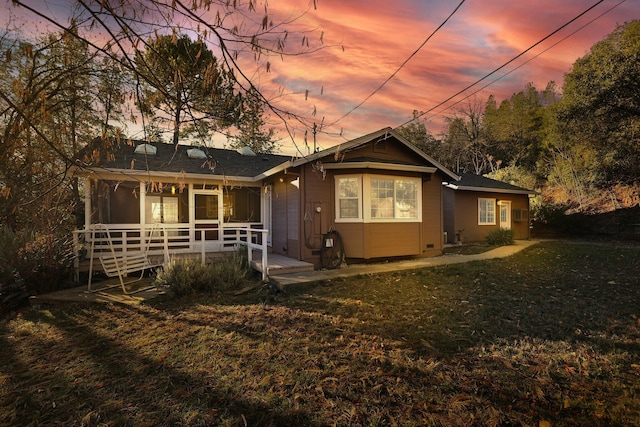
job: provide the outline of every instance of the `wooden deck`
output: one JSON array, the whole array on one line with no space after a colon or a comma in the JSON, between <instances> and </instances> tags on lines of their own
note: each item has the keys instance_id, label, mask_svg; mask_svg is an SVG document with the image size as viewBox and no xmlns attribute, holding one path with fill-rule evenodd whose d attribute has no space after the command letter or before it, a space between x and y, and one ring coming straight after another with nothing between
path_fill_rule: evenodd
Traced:
<instances>
[{"instance_id":1,"label":"wooden deck","mask_svg":"<svg viewBox=\"0 0 640 427\"><path fill-rule=\"evenodd\" d=\"M93 292L88 292L86 283L80 286L72 288L41 295L37 295L30 298L31 304L54 304L66 302L82 302L91 303L95 302L104 303L116 303L132 305L137 305L143 302L166 294L164 289L154 288L128 295L123 293L118 278L114 278L94 283L97 288L110 285L118 285L109 289ZM128 289L138 289L147 287L152 284L154 279L145 277L143 280L127 286Z\"/></svg>"},{"instance_id":2,"label":"wooden deck","mask_svg":"<svg viewBox=\"0 0 640 427\"><path fill-rule=\"evenodd\" d=\"M267 257L268 267L268 275L279 275L304 272L315 270L313 264L291 258L278 254L268 253ZM262 268L261 255L260 251L254 251L253 256L252 267L262 273Z\"/></svg>"},{"instance_id":3,"label":"wooden deck","mask_svg":"<svg viewBox=\"0 0 640 427\"><path fill-rule=\"evenodd\" d=\"M95 292L88 292L86 283L76 287L33 297L31 299L32 304L52 304L66 302L89 302L116 303L136 305L142 302L166 294L165 290L154 288L129 295L123 293L117 277L93 283L94 287L98 288L110 285L118 285L112 288ZM313 264L297 260L280 255L269 253L268 257L269 275L279 275L295 273L312 272L314 268ZM127 289L134 289L145 288L152 284L153 279L145 277L142 281L127 285ZM255 251L253 255L252 267L261 272L262 270L261 255L260 251Z\"/></svg>"},{"instance_id":4,"label":"wooden deck","mask_svg":"<svg viewBox=\"0 0 640 427\"><path fill-rule=\"evenodd\" d=\"M291 258L278 254L268 253L268 266L270 275L296 273L315 270L313 264ZM252 267L262 273L262 269L261 251L257 250L253 252ZM171 254L172 258L176 259L185 258L201 258L201 253L187 253ZM213 260L220 257L228 254L228 252L209 252L205 255L207 261ZM85 260L80 263L78 272L87 272L89 269L89 261ZM149 258L150 262L158 264L163 262L163 257L158 255L151 255ZM95 259L93 267L94 271L101 271L102 267L99 261Z\"/></svg>"}]
</instances>

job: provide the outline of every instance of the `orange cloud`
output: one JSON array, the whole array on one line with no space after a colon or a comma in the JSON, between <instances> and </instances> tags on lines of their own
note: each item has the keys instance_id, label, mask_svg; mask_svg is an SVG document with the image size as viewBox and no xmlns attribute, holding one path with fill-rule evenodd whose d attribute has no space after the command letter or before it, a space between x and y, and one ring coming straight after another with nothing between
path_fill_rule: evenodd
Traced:
<instances>
[{"instance_id":1,"label":"orange cloud","mask_svg":"<svg viewBox=\"0 0 640 427\"><path fill-rule=\"evenodd\" d=\"M386 126L396 127L411 119L413 110L430 111L425 117L432 132L437 133L444 129L446 117L455 113L455 107L445 109L485 85L495 82L476 95L483 100L492 94L499 100L510 97L531 82L541 91L552 79L561 87L564 74L569 72L576 59L584 55L592 45L613 31L617 25L640 17L640 9L630 1L608 11L620 0L607 0L583 17L491 77L439 107L441 103L514 57L589 7L583 0L520 2L509 2L490 0L465 2L452 17L417 53L413 53L453 10L459 2L438 2L430 0L316 0L317 10L311 0L274 0L269 2L269 21L276 23L285 21L288 33L287 50L294 54L307 48L314 53L296 56L263 55L256 65L254 53L245 48L238 60L244 72L279 110L294 113L287 117L289 128L300 142L306 125L323 123L324 127L318 137L318 143L325 148ZM380 87L410 56L411 58L393 78ZM263 10L257 10L255 18L257 23L261 22ZM57 2L52 2L61 12L66 7ZM589 25L572 35L575 31L592 20ZM287 136L282 125L279 136ZM266 61L270 62L270 72L265 69ZM74 1L70 0L66 4L69 10ZM243 25L251 25L248 18ZM552 48L564 37L568 38ZM279 123L273 115L273 124Z\"/></svg>"}]
</instances>

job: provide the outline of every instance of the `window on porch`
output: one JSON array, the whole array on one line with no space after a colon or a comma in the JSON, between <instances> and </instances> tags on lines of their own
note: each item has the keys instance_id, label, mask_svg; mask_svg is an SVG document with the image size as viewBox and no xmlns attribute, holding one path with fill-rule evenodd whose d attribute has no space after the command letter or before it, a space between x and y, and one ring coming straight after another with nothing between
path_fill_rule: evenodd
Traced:
<instances>
[{"instance_id":1,"label":"window on porch","mask_svg":"<svg viewBox=\"0 0 640 427\"><path fill-rule=\"evenodd\" d=\"M178 207L179 205L177 197L157 196L146 196L146 223L149 224L159 223L170 224L178 223Z\"/></svg>"},{"instance_id":2,"label":"window on porch","mask_svg":"<svg viewBox=\"0 0 640 427\"><path fill-rule=\"evenodd\" d=\"M173 183L153 183L148 190L145 199L145 220L146 224L162 223L167 224L188 223L188 189L184 186Z\"/></svg>"},{"instance_id":3,"label":"window on porch","mask_svg":"<svg viewBox=\"0 0 640 427\"><path fill-rule=\"evenodd\" d=\"M237 222L244 223L261 223L261 187L238 187L236 188L225 188L223 194L223 209L224 221L231 223Z\"/></svg>"}]
</instances>

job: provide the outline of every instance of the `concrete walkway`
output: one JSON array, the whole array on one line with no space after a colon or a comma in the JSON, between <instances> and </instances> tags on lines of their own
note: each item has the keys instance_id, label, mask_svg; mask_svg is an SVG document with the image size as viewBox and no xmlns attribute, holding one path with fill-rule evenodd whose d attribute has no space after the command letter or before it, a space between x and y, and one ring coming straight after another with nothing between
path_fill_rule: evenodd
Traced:
<instances>
[{"instance_id":1,"label":"concrete walkway","mask_svg":"<svg viewBox=\"0 0 640 427\"><path fill-rule=\"evenodd\" d=\"M445 255L434 257L414 259L381 263L357 264L334 270L320 270L305 272L270 276L281 286L349 277L364 274L381 273L421 268L483 260L508 257L539 242L536 240L518 240L513 245L503 246L483 253L470 255Z\"/></svg>"}]
</instances>

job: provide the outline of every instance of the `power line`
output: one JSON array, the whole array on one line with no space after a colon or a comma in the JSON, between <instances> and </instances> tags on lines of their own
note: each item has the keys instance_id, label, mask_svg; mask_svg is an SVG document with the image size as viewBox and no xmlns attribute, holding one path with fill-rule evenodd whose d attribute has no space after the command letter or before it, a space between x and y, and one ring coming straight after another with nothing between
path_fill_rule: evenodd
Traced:
<instances>
[{"instance_id":1,"label":"power line","mask_svg":"<svg viewBox=\"0 0 640 427\"><path fill-rule=\"evenodd\" d=\"M403 126L429 113L445 104L466 91L470 89L513 62L563 29L580 18L605 1L606 0L600 0L569 21L564 24L514 57L481 78L457 92L428 110L419 114L413 118L405 122L398 126L399 127Z\"/></svg>"},{"instance_id":2,"label":"power line","mask_svg":"<svg viewBox=\"0 0 640 427\"><path fill-rule=\"evenodd\" d=\"M521 64L501 76L490 82L466 96L436 113L434 115L439 115L463 101L483 90L514 72L553 48L563 42L588 26L622 4L626 2L626 0L621 0L620 2L612 6L608 9L589 21L558 41ZM415 119L412 119L402 125L407 124Z\"/></svg>"},{"instance_id":3,"label":"power line","mask_svg":"<svg viewBox=\"0 0 640 427\"><path fill-rule=\"evenodd\" d=\"M366 98L343 115L329 126L333 126L348 116L365 103L386 85L390 81L396 76L399 72L426 44L450 19L458 10L466 0L462 0L458 5L451 13L422 43L392 74L370 94Z\"/></svg>"}]
</instances>

